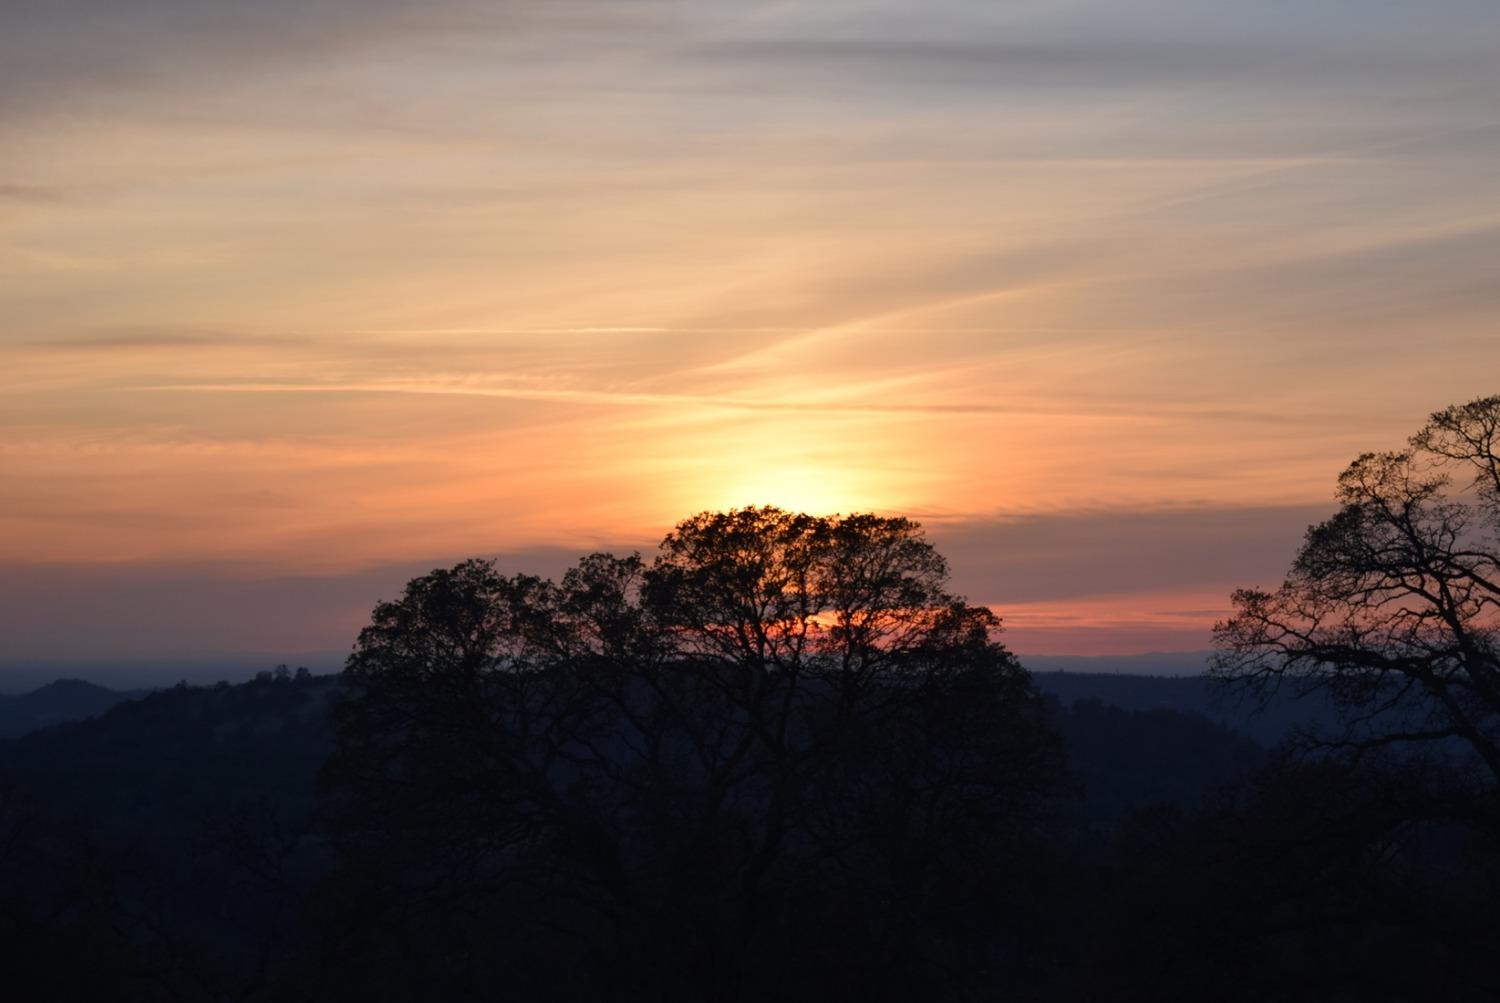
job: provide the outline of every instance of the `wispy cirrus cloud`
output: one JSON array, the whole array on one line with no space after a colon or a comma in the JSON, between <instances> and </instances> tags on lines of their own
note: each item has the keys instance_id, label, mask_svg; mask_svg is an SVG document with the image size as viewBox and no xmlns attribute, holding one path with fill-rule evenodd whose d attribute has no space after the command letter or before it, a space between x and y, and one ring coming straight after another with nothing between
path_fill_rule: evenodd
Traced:
<instances>
[{"instance_id":1,"label":"wispy cirrus cloud","mask_svg":"<svg viewBox=\"0 0 1500 1003\"><path fill-rule=\"evenodd\" d=\"M1301 424L1327 415L1196 406L1174 403L1097 405L1061 402L995 403L934 400L909 402L884 398L898 395L845 386L838 388L836 399L803 398L761 399L699 394L587 389L561 389L538 386L501 386L477 384L465 376L444 380L282 383L248 382L162 384L129 387L132 391L145 393L238 394L384 394L496 398L559 404L579 404L642 408L677 408L756 412L788 412L954 416L970 415L1091 416L1101 415L1194 417L1229 421ZM144 341L144 347L172 346L179 343ZM109 347L133 348L142 346L126 341Z\"/></svg>"}]
</instances>

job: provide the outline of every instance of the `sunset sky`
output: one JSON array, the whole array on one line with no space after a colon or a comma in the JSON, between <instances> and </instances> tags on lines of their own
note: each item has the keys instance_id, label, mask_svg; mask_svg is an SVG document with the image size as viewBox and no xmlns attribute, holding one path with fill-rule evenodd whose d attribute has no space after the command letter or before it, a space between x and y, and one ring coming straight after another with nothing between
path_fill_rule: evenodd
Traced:
<instances>
[{"instance_id":1,"label":"sunset sky","mask_svg":"<svg viewBox=\"0 0 1500 1003\"><path fill-rule=\"evenodd\" d=\"M756 502L817 511L871 509L920 518L952 562L957 588L1000 612L1020 653L1067 654L1202 650L1233 586L1275 583L1307 524L1330 511L1334 477L1361 450L1398 447L1433 409L1500 390L1500 21L1494 0L1078 0L732 3L307 0L5 0L0 32L0 662L335 652L410 575L473 554L550 575L583 549L648 547L681 516Z\"/></svg>"}]
</instances>

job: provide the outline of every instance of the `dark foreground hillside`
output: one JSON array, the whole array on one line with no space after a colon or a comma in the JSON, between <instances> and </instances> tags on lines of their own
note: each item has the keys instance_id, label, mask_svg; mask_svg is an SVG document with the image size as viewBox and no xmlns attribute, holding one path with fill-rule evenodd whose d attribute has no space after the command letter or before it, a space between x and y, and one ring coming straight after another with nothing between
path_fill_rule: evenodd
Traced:
<instances>
[{"instance_id":1,"label":"dark foreground hillside","mask_svg":"<svg viewBox=\"0 0 1500 1003\"><path fill-rule=\"evenodd\" d=\"M1494 874L1464 864L1464 838L1392 820L1403 783L1396 773L1359 782L1327 769L1265 772L1266 749L1202 715L1164 709L1123 709L1094 698L1052 705L1051 724L1061 736L1075 792L1046 824L1051 852L1036 860L1026 889L984 904L1028 923L1028 958L1008 962L1005 979L1037 999L1413 999L1440 961L1451 980L1429 999L1487 999L1493 956L1469 922ZM263 678L237 687L176 688L122 703L97 718L54 727L0 745L0 838L8 849L0 868L0 946L17 999L337 999L339 943L349 904L330 897L338 863L318 820L317 772L334 747L328 713L345 688L339 677ZM558 998L534 986L522 998Z\"/></svg>"},{"instance_id":2,"label":"dark foreground hillside","mask_svg":"<svg viewBox=\"0 0 1500 1003\"><path fill-rule=\"evenodd\" d=\"M238 685L180 686L142 696L83 684L113 711L100 718L71 703L64 711L79 719L27 729L27 739L0 745L0 760L10 776L76 814L120 827L136 824L157 831L183 831L197 819L253 802L273 805L300 820L313 817L317 771L334 747L328 714L346 688L339 675L262 679ZM1211 695L1198 705L1194 697L1212 692L1206 681L1146 676L1127 689L1110 676L1067 675L1066 688L1047 674L1038 674L1038 690L1054 698L1051 722L1062 739L1074 785L1076 810L1095 823L1115 824L1128 811L1151 804L1193 805L1210 792L1237 781L1264 762L1267 748L1202 711L1213 704ZM1143 699L1113 703L1121 691L1145 695ZM58 682L36 693L71 685Z\"/></svg>"}]
</instances>

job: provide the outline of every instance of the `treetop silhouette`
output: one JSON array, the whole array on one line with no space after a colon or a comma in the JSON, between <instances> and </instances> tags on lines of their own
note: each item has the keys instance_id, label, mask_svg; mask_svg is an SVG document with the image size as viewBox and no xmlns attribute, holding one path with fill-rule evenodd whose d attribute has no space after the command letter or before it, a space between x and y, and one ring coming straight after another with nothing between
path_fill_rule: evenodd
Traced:
<instances>
[{"instance_id":1,"label":"treetop silhouette","mask_svg":"<svg viewBox=\"0 0 1500 1003\"><path fill-rule=\"evenodd\" d=\"M1017 882L1060 777L1060 755L1028 676L998 640L999 619L946 590L947 566L911 520L865 515L814 517L768 507L692 516L667 535L656 558L590 554L556 582L501 574L487 561L469 561L414 579L399 599L378 605L347 664L351 695L338 710L337 748L325 772L337 840L357 870L395 883L378 901L402 905L380 922L407 922L436 960L480 948L464 938L509 922L508 965L534 970L539 958L611 979L681 980L681 995L707 999L795 978L798 970L836 973L875 997L932 987L931 955L972 949L1020 916L980 901ZM493 924L452 922L458 904L492 917ZM883 954L872 945L899 942L903 951Z\"/></svg>"}]
</instances>

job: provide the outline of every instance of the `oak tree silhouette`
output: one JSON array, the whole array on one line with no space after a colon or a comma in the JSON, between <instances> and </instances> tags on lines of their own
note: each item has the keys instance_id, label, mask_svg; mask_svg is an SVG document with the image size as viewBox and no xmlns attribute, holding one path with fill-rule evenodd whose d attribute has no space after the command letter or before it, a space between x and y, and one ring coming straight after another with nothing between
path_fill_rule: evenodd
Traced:
<instances>
[{"instance_id":1,"label":"oak tree silhouette","mask_svg":"<svg viewBox=\"0 0 1500 1003\"><path fill-rule=\"evenodd\" d=\"M1339 512L1309 530L1284 583L1274 591L1246 589L1234 593L1235 616L1216 626L1216 675L1225 680L1265 691L1286 683L1302 691L1326 689L1347 712L1343 733L1322 738L1322 745L1360 755L1398 746L1406 752L1463 748L1476 771L1471 780L1492 793L1500 792L1500 397L1487 397L1435 413L1404 450L1360 455L1338 479Z\"/></svg>"},{"instance_id":2,"label":"oak tree silhouette","mask_svg":"<svg viewBox=\"0 0 1500 1003\"><path fill-rule=\"evenodd\" d=\"M519 998L576 998L585 993L699 999L951 996L1001 968L1027 964L1027 884L1037 879L1044 824L1061 776L1059 752L1027 674L999 641L996 615L946 591L947 565L911 520L864 515L814 517L767 507L697 515L677 525L653 560L594 553L556 582L503 574L476 559L412 580L401 598L378 605L346 666L351 693L337 713L337 748L323 775L344 878L325 906L346 918L338 944L344 992L399 993L402 984L450 999L505 984Z\"/></svg>"}]
</instances>

